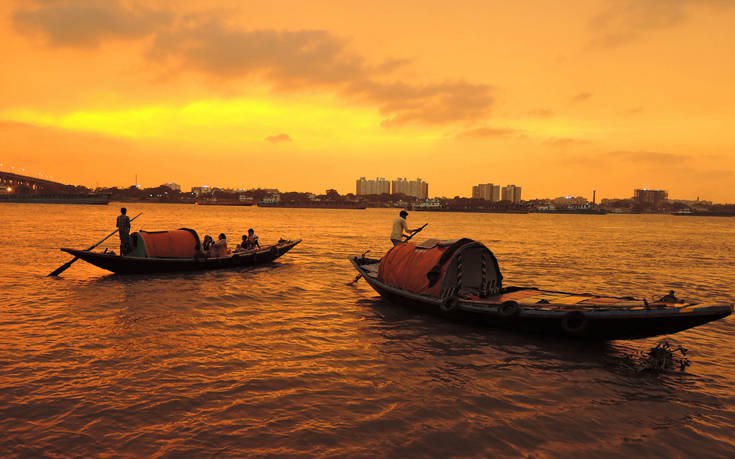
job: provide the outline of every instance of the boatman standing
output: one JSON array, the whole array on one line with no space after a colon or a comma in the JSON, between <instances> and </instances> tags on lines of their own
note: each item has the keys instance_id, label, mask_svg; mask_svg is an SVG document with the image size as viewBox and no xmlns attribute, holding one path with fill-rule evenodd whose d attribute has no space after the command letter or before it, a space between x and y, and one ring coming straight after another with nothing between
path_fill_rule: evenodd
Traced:
<instances>
[{"instance_id":1,"label":"boatman standing","mask_svg":"<svg viewBox=\"0 0 735 459\"><path fill-rule=\"evenodd\" d=\"M131 221L127 215L127 209L123 207L121 210L121 214L117 218L116 226L119 230L120 244L120 255L127 255L130 251L130 237Z\"/></svg>"},{"instance_id":2,"label":"boatman standing","mask_svg":"<svg viewBox=\"0 0 735 459\"><path fill-rule=\"evenodd\" d=\"M398 218L393 221L393 226L390 239L394 246L398 245L402 240L403 237L408 237L412 233L418 230L412 229L408 229L406 218L408 216L408 212L404 210L401 210Z\"/></svg>"}]
</instances>

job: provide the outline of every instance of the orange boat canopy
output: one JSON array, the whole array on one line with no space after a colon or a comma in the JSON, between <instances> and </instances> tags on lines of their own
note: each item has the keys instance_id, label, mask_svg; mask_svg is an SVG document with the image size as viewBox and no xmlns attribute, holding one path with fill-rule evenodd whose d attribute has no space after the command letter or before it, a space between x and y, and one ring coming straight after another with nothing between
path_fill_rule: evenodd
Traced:
<instances>
[{"instance_id":1,"label":"orange boat canopy","mask_svg":"<svg viewBox=\"0 0 735 459\"><path fill-rule=\"evenodd\" d=\"M402 243L392 248L382 259L379 266L378 278L387 285L414 293L439 298L444 298L460 295L475 295L483 297L497 293L502 286L502 276L496 258L488 248L479 242L464 238L465 239L443 241L430 239L420 244Z\"/></svg>"},{"instance_id":2,"label":"orange boat canopy","mask_svg":"<svg viewBox=\"0 0 735 459\"><path fill-rule=\"evenodd\" d=\"M128 256L155 258L194 258L200 249L200 241L198 235L194 230L183 228L178 230L147 232L149 231L140 231L136 232L131 235L132 251Z\"/></svg>"}]
</instances>

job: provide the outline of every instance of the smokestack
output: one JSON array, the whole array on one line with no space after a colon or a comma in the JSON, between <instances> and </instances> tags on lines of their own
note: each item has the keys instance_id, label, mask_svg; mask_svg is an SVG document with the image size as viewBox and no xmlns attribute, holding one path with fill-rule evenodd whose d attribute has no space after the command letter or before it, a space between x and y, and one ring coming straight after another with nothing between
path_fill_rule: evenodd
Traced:
<instances>
[{"instance_id":1,"label":"smokestack","mask_svg":"<svg viewBox=\"0 0 735 459\"><path fill-rule=\"evenodd\" d=\"M593 198L592 203L595 204L596 204L596 190L593 190Z\"/></svg>"}]
</instances>

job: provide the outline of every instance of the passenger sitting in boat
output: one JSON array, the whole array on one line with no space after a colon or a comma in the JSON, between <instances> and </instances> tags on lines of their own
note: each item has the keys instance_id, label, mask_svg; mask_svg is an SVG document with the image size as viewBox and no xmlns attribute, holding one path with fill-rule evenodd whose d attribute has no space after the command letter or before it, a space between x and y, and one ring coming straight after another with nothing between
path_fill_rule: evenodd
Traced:
<instances>
[{"instance_id":1,"label":"passenger sitting in boat","mask_svg":"<svg viewBox=\"0 0 735 459\"><path fill-rule=\"evenodd\" d=\"M248 231L247 242L247 247L250 249L260 248L259 239L257 235L255 235L254 231L251 227Z\"/></svg>"},{"instance_id":2,"label":"passenger sitting in boat","mask_svg":"<svg viewBox=\"0 0 735 459\"><path fill-rule=\"evenodd\" d=\"M248 250L248 244L247 235L242 235L242 239L241 243L237 245L235 252L240 252Z\"/></svg>"},{"instance_id":3,"label":"passenger sitting in boat","mask_svg":"<svg viewBox=\"0 0 735 459\"><path fill-rule=\"evenodd\" d=\"M225 233L220 233L216 242L212 246L211 252L211 256L216 257L224 257L228 255L229 251L227 247L227 242Z\"/></svg>"},{"instance_id":4,"label":"passenger sitting in boat","mask_svg":"<svg viewBox=\"0 0 735 459\"><path fill-rule=\"evenodd\" d=\"M202 244L202 249L203 253L207 256L211 256L211 251L214 241L212 237L208 235L205 235Z\"/></svg>"}]
</instances>

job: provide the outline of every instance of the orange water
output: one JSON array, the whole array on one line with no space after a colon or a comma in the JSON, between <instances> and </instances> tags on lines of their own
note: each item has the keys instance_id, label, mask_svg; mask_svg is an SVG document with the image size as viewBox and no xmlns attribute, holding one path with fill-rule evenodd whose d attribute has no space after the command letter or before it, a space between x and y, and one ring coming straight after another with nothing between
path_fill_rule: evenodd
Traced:
<instances>
[{"instance_id":1,"label":"orange water","mask_svg":"<svg viewBox=\"0 0 735 459\"><path fill-rule=\"evenodd\" d=\"M413 456L583 455L732 456L735 451L735 359L731 350L735 321L731 317L675 336L690 352L691 367L685 372L643 377L624 366L625 357L654 345L658 339L597 344L570 342L448 322L381 301L366 284L346 285L355 275L346 257L369 249L378 256L389 247L388 235L396 210L264 209L182 205L128 205L130 215L145 212L132 226L150 230L190 227L209 234L227 233L232 242L252 226L264 244L285 237L305 240L276 264L243 270L149 276L113 276L80 261L56 280L43 276L70 258L57 250L60 246L87 247L113 229L118 206L79 206L0 204L0 452L5 456L203 456L286 455ZM735 302L735 219L637 215L628 216L451 214L413 212L409 217L410 227L428 221L425 237L470 237L485 242L497 255L507 285L531 285L562 290L652 297L674 289L681 298ZM115 237L105 246L117 250Z\"/></svg>"}]
</instances>

